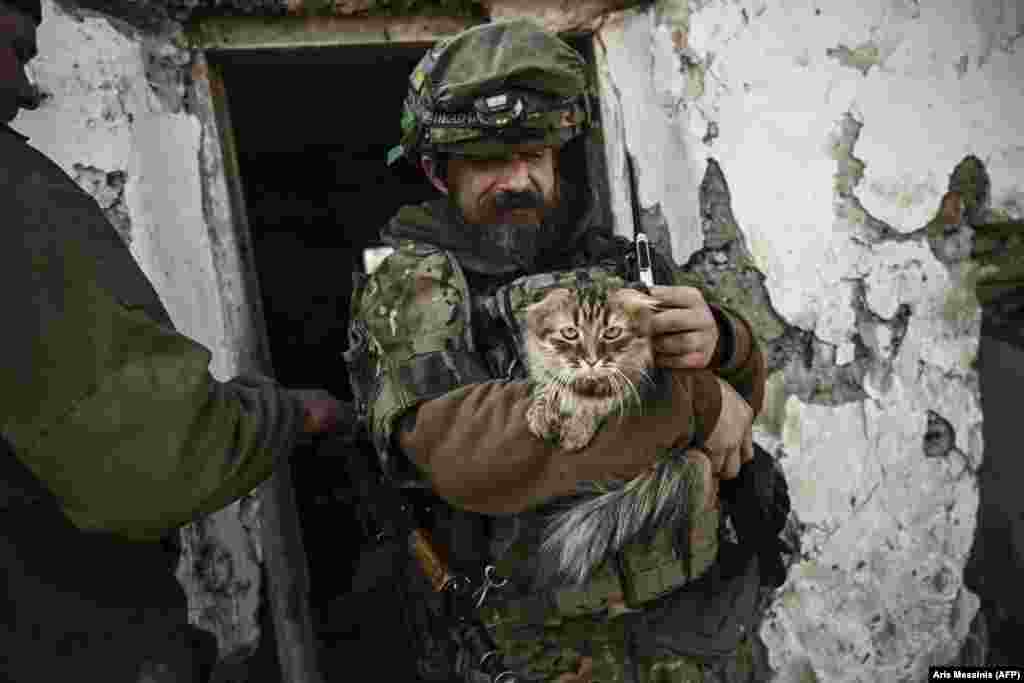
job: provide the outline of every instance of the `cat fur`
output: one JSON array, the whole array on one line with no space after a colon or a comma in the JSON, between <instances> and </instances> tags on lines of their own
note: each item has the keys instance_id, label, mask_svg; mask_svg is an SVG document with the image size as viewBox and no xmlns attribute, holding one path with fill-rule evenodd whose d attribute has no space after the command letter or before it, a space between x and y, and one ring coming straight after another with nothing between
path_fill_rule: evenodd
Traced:
<instances>
[{"instance_id":1,"label":"cat fur","mask_svg":"<svg viewBox=\"0 0 1024 683\"><path fill-rule=\"evenodd\" d=\"M550 506L539 552L538 585L580 584L586 581L600 565L630 542L663 525L679 530L687 521L690 501L703 480L699 469L688 464L685 458L666 453L649 469L631 480L583 484L577 493ZM637 336L649 335L649 315L657 310L657 301L636 292L604 293L596 299L591 293L556 290L530 308L527 319L528 329L526 351L531 378L535 380L535 393L527 417L533 432L538 436L559 444L563 450L578 450L586 446L607 417L617 408L622 410L640 407L659 383L649 347L642 361L643 368L631 368L640 380L629 394L600 398L575 396L567 385L556 382L541 353L539 337L553 310L562 307L562 321L566 319L565 309L571 310L578 325L583 326L599 312L598 306L613 301L636 316ZM686 555L687 533L675 534L678 554Z\"/></svg>"}]
</instances>

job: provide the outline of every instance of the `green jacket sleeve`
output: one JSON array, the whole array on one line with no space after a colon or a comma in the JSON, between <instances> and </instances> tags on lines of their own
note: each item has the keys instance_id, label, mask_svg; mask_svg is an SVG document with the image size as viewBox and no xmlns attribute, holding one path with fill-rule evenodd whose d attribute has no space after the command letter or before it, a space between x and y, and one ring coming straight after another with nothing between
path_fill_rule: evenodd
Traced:
<instances>
[{"instance_id":1,"label":"green jacket sleeve","mask_svg":"<svg viewBox=\"0 0 1024 683\"><path fill-rule=\"evenodd\" d=\"M129 334L142 353L127 353L123 363L104 375L95 387L51 423L14 440L18 455L61 501L66 515L80 528L102 530L137 539L158 538L171 529L222 508L251 491L272 473L276 459L290 453L302 421L302 405L271 381L257 377L241 377L225 383L217 382L207 371L211 353L189 339L165 331L132 313L122 311L124 328L113 333Z\"/></svg>"},{"instance_id":2,"label":"green jacket sleeve","mask_svg":"<svg viewBox=\"0 0 1024 683\"><path fill-rule=\"evenodd\" d=\"M267 379L248 377L222 383L209 374L210 351L158 321L143 292L148 285L126 248L113 237L97 255L97 244L114 232L93 201L68 183L37 172L8 197L0 196L8 234L0 238L0 274L5 290L13 294L6 307L7 325L0 342L4 362L0 366L0 430L22 462L52 491L71 520L81 528L102 530L137 539L155 539L176 527L222 507L251 490L271 474L276 458L288 454L302 426L302 403Z\"/></svg>"}]
</instances>

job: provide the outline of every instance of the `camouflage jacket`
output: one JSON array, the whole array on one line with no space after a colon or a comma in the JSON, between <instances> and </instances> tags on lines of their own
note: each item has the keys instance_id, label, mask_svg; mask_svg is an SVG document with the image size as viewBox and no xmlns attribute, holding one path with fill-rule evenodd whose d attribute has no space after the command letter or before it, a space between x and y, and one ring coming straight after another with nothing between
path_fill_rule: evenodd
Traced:
<instances>
[{"instance_id":1,"label":"camouflage jacket","mask_svg":"<svg viewBox=\"0 0 1024 683\"><path fill-rule=\"evenodd\" d=\"M505 264L488 261L473 249L472 238L455 229L447 201L402 208L381 235L395 250L376 271L358 286L352 300L352 346L348 355L356 400L369 422L371 434L386 471L392 476L415 475L402 456L396 454L392 438L397 420L419 404L464 386L499 379L523 379L522 364L518 362L517 327L512 319L525 305L524 288L550 287L570 276L571 271L588 265L625 282L621 256L627 246L590 225L585 219L574 227L558 252L548 256L547 264L560 275L529 275L514 271ZM748 324L736 314L715 303L715 296L696 275L672 268L660 256L656 260L656 281L698 287L711 305L722 333L722 341L710 368L731 385L759 411L763 393L764 367ZM497 305L495 294L505 302Z\"/></svg>"},{"instance_id":2,"label":"camouflage jacket","mask_svg":"<svg viewBox=\"0 0 1024 683\"><path fill-rule=\"evenodd\" d=\"M607 642L609 655L602 657L601 680L618 681L622 670L622 625L609 620L623 604L650 619L648 642L685 652L724 652L736 647L737 623L749 619L756 590L756 563L737 573L719 606L710 596L713 572L706 571L727 547L719 541L721 511L717 502L705 509L691 503L686 530L659 528L650 539L629 543L613 562L604 562L583 584L550 586L537 591L537 549L544 518L543 505L513 514L473 515L474 507L445 495L442 478L456 479L464 489L486 490L487 503L504 489L502 467L540 439L503 437L524 429L522 407L526 384L518 353L518 316L533 289L550 287L572 279L577 268L612 279L622 277L622 244L582 221L549 260L553 273L526 274L509 271L504 263L491 263L472 248L472 238L459 234L444 202L402 209L382 234L395 250L353 293L350 349L346 352L355 398L367 420L386 474L407 486L431 487L454 505L434 506L434 536L448 550L455 570L477 573L483 564L493 564L509 583L487 600L481 616L508 660L540 680L552 679L568 662L550 653L576 652L568 634L578 633L589 643ZM713 307L730 349L719 349L711 367L759 410L764 382L763 360L745 321L720 307ZM462 416L469 422L466 452L457 452L455 470L446 474L415 465L397 445L396 426L411 419L429 430L453 432ZM700 286L709 302L715 297L690 274L669 271L666 260L658 258L655 281ZM609 450L622 453L650 438L650 431L643 428L610 430L622 439ZM496 454L477 474L464 467L483 451ZM446 650L425 645L425 661L438 661L443 671ZM462 409L439 417L433 406L462 401ZM680 559L678 538L685 537L687 563ZM551 632L552 618L574 625ZM597 458L593 443L584 450L588 461ZM712 381L705 391L719 391L711 373L700 372ZM702 622L709 614L720 615L715 625ZM688 501L705 499L690 493ZM493 402L494 393L507 400Z\"/></svg>"},{"instance_id":3,"label":"camouflage jacket","mask_svg":"<svg viewBox=\"0 0 1024 683\"><path fill-rule=\"evenodd\" d=\"M573 280L577 269L622 282L622 244L582 221L546 263L554 272L529 274L510 271L504 263L492 263L473 249L472 237L460 234L444 202L403 208L382 234L395 250L352 294L351 345L346 354L354 395L366 419L385 473L405 486L430 487L453 505L434 506L434 537L450 550L450 561L457 571L479 572L482 564L493 564L510 582L486 602L481 616L500 647L515 665L543 680L553 679L566 663L548 653L574 651L568 633L580 632L589 643L608 642L609 652L622 651L621 625L606 621L624 604L651 618L649 641L692 652L715 647L698 645L697 631L717 634L707 641L728 650L735 647L734 621L750 617L757 569L738 572L721 606L711 606L708 569L719 555L721 512L717 502L707 509L691 504L687 530L661 528L649 539L628 544L615 562L605 562L583 584L551 586L536 590L537 550L544 514L543 505L513 514L472 514L473 506L444 494L443 478L456 479L464 489L485 489L487 502L504 489L502 467L517 458L516 448L541 443L528 435L518 441L507 435L523 431L524 370L518 358L518 317L533 291ZM711 367L759 409L764 383L763 360L745 321L720 307L713 307L730 349L719 349ZM454 472L442 473L414 465L397 444L396 428L410 419L428 430L453 432L463 415L469 423L466 452L456 453ZM709 302L714 295L690 274L669 271L665 260L658 258L655 281L700 286ZM643 428L610 430L623 438L609 450L624 452L651 435ZM620 681L622 657L607 656L601 680ZM481 472L471 473L465 468L482 450L494 456ZM461 403L458 415L431 412L437 404ZM555 637L549 628L553 618L575 624ZM721 609L730 616L712 627L701 620ZM426 646L426 660L445 661L444 649ZM689 562L681 561L676 542L683 532ZM700 372L712 383L703 390L719 392L711 373ZM584 459L597 458L590 444ZM484 544L465 538L484 535ZM705 500L691 493L687 500ZM507 400L493 402L496 393Z\"/></svg>"}]
</instances>

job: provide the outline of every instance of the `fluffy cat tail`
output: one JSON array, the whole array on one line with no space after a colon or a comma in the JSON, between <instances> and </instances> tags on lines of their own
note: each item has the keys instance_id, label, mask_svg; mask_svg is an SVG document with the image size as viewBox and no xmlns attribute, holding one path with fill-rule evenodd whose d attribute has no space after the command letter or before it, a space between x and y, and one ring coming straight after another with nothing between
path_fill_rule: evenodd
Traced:
<instances>
[{"instance_id":1,"label":"fluffy cat tail","mask_svg":"<svg viewBox=\"0 0 1024 683\"><path fill-rule=\"evenodd\" d=\"M607 559L641 534L664 524L677 528L680 522L686 521L693 486L701 475L698 468L690 467L684 458L664 458L646 472L628 481L602 487L592 484L553 513L546 527L540 549L538 578L541 585L549 585L554 582L583 583Z\"/></svg>"}]
</instances>

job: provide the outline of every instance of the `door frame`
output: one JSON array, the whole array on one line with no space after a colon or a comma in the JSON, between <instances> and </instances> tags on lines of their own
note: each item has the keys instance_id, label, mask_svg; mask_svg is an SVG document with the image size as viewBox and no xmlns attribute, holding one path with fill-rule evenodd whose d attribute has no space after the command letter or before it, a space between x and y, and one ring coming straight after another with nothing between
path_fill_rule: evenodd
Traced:
<instances>
[{"instance_id":1,"label":"door frame","mask_svg":"<svg viewBox=\"0 0 1024 683\"><path fill-rule=\"evenodd\" d=\"M188 23L185 36L195 53L192 71L193 108L202 125L201 165L205 215L214 251L214 261L223 302L229 367L237 372L254 371L273 376L267 329L263 313L236 139L232 126L228 90L220 60L237 51L281 50L283 58L290 49L397 44L430 44L482 22L465 18L443 17L285 17L210 17ZM316 661L315 636L308 595L309 571L296 504L291 468L284 462L260 489L262 558L267 580L267 593L273 619L283 683L324 683ZM610 174L605 159L619 157L609 149L623 144L617 126L590 137L587 150L588 177L599 203L600 219L620 235L631 226L631 213L612 199ZM600 92L605 83L597 64L597 49L592 32L563 34L568 38L586 38L591 79ZM601 108L594 115L607 117L610 100L601 96Z\"/></svg>"}]
</instances>

